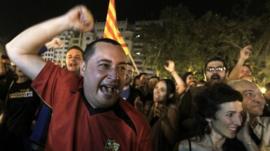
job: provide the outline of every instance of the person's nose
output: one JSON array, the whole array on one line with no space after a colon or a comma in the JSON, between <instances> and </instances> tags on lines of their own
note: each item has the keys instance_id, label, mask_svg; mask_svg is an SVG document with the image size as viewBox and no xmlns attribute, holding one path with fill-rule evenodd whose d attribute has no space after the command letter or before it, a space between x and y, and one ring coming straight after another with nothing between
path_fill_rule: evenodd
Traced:
<instances>
[{"instance_id":1,"label":"person's nose","mask_svg":"<svg viewBox=\"0 0 270 151\"><path fill-rule=\"evenodd\" d=\"M235 118L233 120L234 124L238 126L241 126L242 124L242 120L243 118L241 114L237 116L235 116Z\"/></svg>"},{"instance_id":2,"label":"person's nose","mask_svg":"<svg viewBox=\"0 0 270 151\"><path fill-rule=\"evenodd\" d=\"M77 60L73 57L72 56L69 60L72 62L76 61Z\"/></svg>"},{"instance_id":3,"label":"person's nose","mask_svg":"<svg viewBox=\"0 0 270 151\"><path fill-rule=\"evenodd\" d=\"M265 105L265 101L266 102L264 97L263 94L259 93L259 95L258 93L254 99L254 101L258 104L260 104Z\"/></svg>"},{"instance_id":4,"label":"person's nose","mask_svg":"<svg viewBox=\"0 0 270 151\"><path fill-rule=\"evenodd\" d=\"M108 76L109 78L113 80L117 80L121 77L119 77L119 73L117 69L115 68L113 68L109 71Z\"/></svg>"}]
</instances>

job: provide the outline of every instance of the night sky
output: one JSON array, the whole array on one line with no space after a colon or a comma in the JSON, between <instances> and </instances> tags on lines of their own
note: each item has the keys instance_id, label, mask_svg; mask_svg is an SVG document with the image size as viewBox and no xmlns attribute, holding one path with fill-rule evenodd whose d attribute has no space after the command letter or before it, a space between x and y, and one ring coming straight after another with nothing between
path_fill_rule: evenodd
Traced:
<instances>
[{"instance_id":1,"label":"night sky","mask_svg":"<svg viewBox=\"0 0 270 151\"><path fill-rule=\"evenodd\" d=\"M0 37L4 37L5 39L9 39L13 37L24 29L34 24L49 18L63 14L65 12L73 6L77 4L85 4L92 12L94 16L97 21L105 21L108 5L108 0L1 0L0 5L0 16L1 20L0 27ZM195 14L199 15L204 13L209 10L211 10L226 14L229 14L230 9L236 4L234 3L239 3L240 5L246 1L254 1L254 5L253 5L256 9L250 9L254 11L250 13L256 13L257 8L259 11L258 3L255 1L264 1L262 0L116 0L117 14L118 20L123 20L127 19L129 22L133 22L137 20L141 20L158 19L161 10L167 6L175 6L181 3L186 6Z\"/></svg>"},{"instance_id":2,"label":"night sky","mask_svg":"<svg viewBox=\"0 0 270 151\"><path fill-rule=\"evenodd\" d=\"M95 20L100 21L105 21L108 5L109 0L1 0L0 5L0 16L1 20L0 27L0 37L7 37L9 38L14 36L20 32L24 29L34 24L49 18L63 14L73 6L77 4L85 4L92 12L94 14ZM170 1L162 0L161 1L155 0L116 0L117 14L118 20L123 20L127 19L132 22L132 21L146 19L157 19L159 15L159 10L161 10L164 6L174 2L174 0L168 0Z\"/></svg>"}]
</instances>

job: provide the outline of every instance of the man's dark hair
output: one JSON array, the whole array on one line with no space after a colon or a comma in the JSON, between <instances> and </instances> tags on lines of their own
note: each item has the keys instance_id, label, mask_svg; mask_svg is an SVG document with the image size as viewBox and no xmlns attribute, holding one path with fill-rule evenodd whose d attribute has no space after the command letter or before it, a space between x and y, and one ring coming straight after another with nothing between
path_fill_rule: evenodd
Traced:
<instances>
[{"instance_id":1,"label":"man's dark hair","mask_svg":"<svg viewBox=\"0 0 270 151\"><path fill-rule=\"evenodd\" d=\"M150 77L149 80L154 79L160 80L160 78L158 76L154 75Z\"/></svg>"},{"instance_id":2,"label":"man's dark hair","mask_svg":"<svg viewBox=\"0 0 270 151\"><path fill-rule=\"evenodd\" d=\"M70 50L75 49L80 51L82 55L84 54L83 50L78 46L74 45L70 47L69 47L66 52L66 55Z\"/></svg>"},{"instance_id":3,"label":"man's dark hair","mask_svg":"<svg viewBox=\"0 0 270 151\"><path fill-rule=\"evenodd\" d=\"M87 62L90 57L95 53L95 48L97 47L95 47L97 43L102 42L107 43L118 46L122 46L116 41L108 38L100 38L102 39L98 39L94 41L87 45L84 53L84 61Z\"/></svg>"},{"instance_id":4,"label":"man's dark hair","mask_svg":"<svg viewBox=\"0 0 270 151\"><path fill-rule=\"evenodd\" d=\"M147 76L148 74L144 72L141 72L138 76L139 80L143 75Z\"/></svg>"},{"instance_id":5,"label":"man's dark hair","mask_svg":"<svg viewBox=\"0 0 270 151\"><path fill-rule=\"evenodd\" d=\"M213 56L215 57L212 57L208 59L207 60L204 67L204 71L205 73L208 63L214 61L218 61L222 62L225 68L227 69L227 65L225 61L222 57L218 56Z\"/></svg>"},{"instance_id":6,"label":"man's dark hair","mask_svg":"<svg viewBox=\"0 0 270 151\"><path fill-rule=\"evenodd\" d=\"M193 75L193 73L191 72L185 72L181 77L183 80L185 84L187 84L186 81L186 80L189 75Z\"/></svg>"}]
</instances>

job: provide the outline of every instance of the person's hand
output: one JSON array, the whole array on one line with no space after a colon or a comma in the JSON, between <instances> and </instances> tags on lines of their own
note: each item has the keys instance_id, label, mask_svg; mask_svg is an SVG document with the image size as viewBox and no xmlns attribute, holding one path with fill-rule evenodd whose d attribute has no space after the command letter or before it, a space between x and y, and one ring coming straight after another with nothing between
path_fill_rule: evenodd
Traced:
<instances>
[{"instance_id":1,"label":"person's hand","mask_svg":"<svg viewBox=\"0 0 270 151\"><path fill-rule=\"evenodd\" d=\"M140 98L139 96L135 98L137 99L134 100L134 106L136 110L142 113L143 113L143 108L144 110L143 106L144 108L143 103Z\"/></svg>"},{"instance_id":2,"label":"person's hand","mask_svg":"<svg viewBox=\"0 0 270 151\"><path fill-rule=\"evenodd\" d=\"M242 119L243 119L241 127L237 135L237 138L241 140L241 139L248 138L249 138L249 127L250 117L248 113L247 112L243 112L242 115Z\"/></svg>"},{"instance_id":3,"label":"person's hand","mask_svg":"<svg viewBox=\"0 0 270 151\"><path fill-rule=\"evenodd\" d=\"M167 112L168 108L166 105L162 104L157 104L154 109L154 115L161 118L162 120L165 116L166 117Z\"/></svg>"},{"instance_id":4,"label":"person's hand","mask_svg":"<svg viewBox=\"0 0 270 151\"><path fill-rule=\"evenodd\" d=\"M175 65L174 61L170 60L167 60L165 65L164 66L165 70L166 70L171 73L175 71Z\"/></svg>"},{"instance_id":5,"label":"person's hand","mask_svg":"<svg viewBox=\"0 0 270 151\"><path fill-rule=\"evenodd\" d=\"M60 48L64 46L64 43L60 38L56 37L54 38L50 41L45 44L47 48L47 49L54 48Z\"/></svg>"},{"instance_id":6,"label":"person's hand","mask_svg":"<svg viewBox=\"0 0 270 151\"><path fill-rule=\"evenodd\" d=\"M240 50L240 55L239 59L243 60L244 61L250 58L252 51L253 47L252 49L252 45L248 45L246 46Z\"/></svg>"},{"instance_id":7,"label":"person's hand","mask_svg":"<svg viewBox=\"0 0 270 151\"><path fill-rule=\"evenodd\" d=\"M238 139L243 141L243 144L251 150L256 150L256 151L260 149L258 147L253 140L250 135L249 128L250 117L248 113L244 112L243 114L245 114L244 116L242 125L236 136Z\"/></svg>"},{"instance_id":8,"label":"person's hand","mask_svg":"<svg viewBox=\"0 0 270 151\"><path fill-rule=\"evenodd\" d=\"M94 25L94 19L91 12L84 6L82 5L80 5L73 8L65 14L69 21L70 28L77 30L81 32L85 32L90 31L93 29Z\"/></svg>"}]
</instances>

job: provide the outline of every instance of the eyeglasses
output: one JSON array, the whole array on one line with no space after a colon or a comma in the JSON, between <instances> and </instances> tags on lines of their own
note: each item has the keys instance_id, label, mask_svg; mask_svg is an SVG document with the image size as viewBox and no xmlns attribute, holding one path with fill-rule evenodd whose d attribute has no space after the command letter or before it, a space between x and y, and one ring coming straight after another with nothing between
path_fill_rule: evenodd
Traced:
<instances>
[{"instance_id":1,"label":"eyeglasses","mask_svg":"<svg viewBox=\"0 0 270 151\"><path fill-rule=\"evenodd\" d=\"M206 71L211 72L219 72L226 71L226 67L222 66L217 66L219 67L208 67L207 66Z\"/></svg>"}]
</instances>

